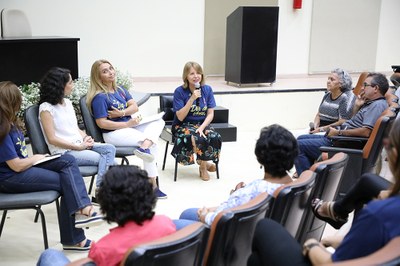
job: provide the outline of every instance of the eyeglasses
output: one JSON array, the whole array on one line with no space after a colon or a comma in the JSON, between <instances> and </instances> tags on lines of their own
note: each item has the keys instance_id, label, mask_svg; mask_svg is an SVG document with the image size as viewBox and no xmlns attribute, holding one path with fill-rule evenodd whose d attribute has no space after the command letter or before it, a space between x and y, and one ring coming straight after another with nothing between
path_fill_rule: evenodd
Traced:
<instances>
[{"instance_id":1,"label":"eyeglasses","mask_svg":"<svg viewBox=\"0 0 400 266\"><path fill-rule=\"evenodd\" d=\"M363 87L369 87L367 86L375 87L376 85L369 84L367 83L363 83Z\"/></svg>"}]
</instances>

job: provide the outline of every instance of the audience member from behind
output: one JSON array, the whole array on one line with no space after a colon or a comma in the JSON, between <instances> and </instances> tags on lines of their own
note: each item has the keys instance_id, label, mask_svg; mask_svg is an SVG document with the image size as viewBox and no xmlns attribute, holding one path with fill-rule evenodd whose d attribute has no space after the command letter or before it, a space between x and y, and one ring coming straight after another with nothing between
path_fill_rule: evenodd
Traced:
<instances>
[{"instance_id":1,"label":"audience member from behind","mask_svg":"<svg viewBox=\"0 0 400 266\"><path fill-rule=\"evenodd\" d=\"M138 147L134 152L136 156L143 160L143 167L147 172L152 182L157 198L167 198L166 194L159 190L156 180L158 175L158 171L156 159L158 150L158 140L166 122L161 118L144 124L140 124L141 118L138 105L127 89L116 85L116 71L110 62L106 60L98 60L93 63L91 70L90 85L87 97L87 106L92 113L98 126L101 130L105 142L117 146L127 146Z\"/></svg>"},{"instance_id":2,"label":"audience member from behind","mask_svg":"<svg viewBox=\"0 0 400 266\"><path fill-rule=\"evenodd\" d=\"M294 161L298 153L298 149L296 140L292 134L286 129L279 125L275 124L262 129L259 138L256 143L255 149L255 153L257 160L264 168L264 176L260 179L255 180L246 186L241 181L231 193L228 199L217 207L208 208L204 207L199 209L195 208L188 209L183 212L178 220L174 221L178 228L181 228L192 222L188 220L200 221L211 226L214 219L221 211L243 205L265 191L271 196L277 188L292 181L291 177L287 173L293 166Z\"/></svg>"},{"instance_id":3,"label":"audience member from behind","mask_svg":"<svg viewBox=\"0 0 400 266\"><path fill-rule=\"evenodd\" d=\"M353 113L353 108L356 97L352 91L352 80L350 75L343 69L338 68L333 70L328 77L327 86L327 91L323 97L317 113L310 129L310 133L325 132L330 127L339 126L347 120L351 118Z\"/></svg>"},{"instance_id":4,"label":"audience member from behind","mask_svg":"<svg viewBox=\"0 0 400 266\"><path fill-rule=\"evenodd\" d=\"M267 219L262 220L257 226L254 236L253 245L253 252L248 262L248 265L318 265L331 262L335 262L363 257L375 252L384 246L391 240L400 235L400 214L399 210L400 202L400 165L399 161L400 145L400 120L396 120L392 128L386 148L388 156L389 166L392 172L395 182L387 198L380 200L375 200L371 201L355 216L350 230L341 242L335 244L331 241L324 240L321 244L315 239L306 240L302 249L299 243L279 224L274 221ZM336 251L332 254L325 249L327 245L337 246ZM276 245L278 242L285 245ZM269 248L274 245L273 249Z\"/></svg>"},{"instance_id":5,"label":"audience member from behind","mask_svg":"<svg viewBox=\"0 0 400 266\"><path fill-rule=\"evenodd\" d=\"M209 85L206 85L202 68L197 62L187 62L184 67L182 77L184 84L175 89L173 99L173 108L175 111L175 116L172 128L172 132L176 139L174 147L171 154L175 157L178 162L184 165L189 165L194 163L194 152L196 155L196 160L199 165L199 175L202 180L207 181L210 179L209 172L216 172L216 166L214 163L219 161L222 141L220 134L212 129L210 125L214 117L214 109L216 105L212 89ZM207 161L213 161L213 164Z\"/></svg>"},{"instance_id":6,"label":"audience member from behind","mask_svg":"<svg viewBox=\"0 0 400 266\"><path fill-rule=\"evenodd\" d=\"M104 176L103 181L98 192L98 200L105 219L109 223L114 222L119 224L97 242L93 243L87 258L73 262L73 265L79 265L89 261L93 261L99 266L106 266L119 265L128 249L135 245L157 239L170 234L176 231L175 226L171 219L163 215L155 215L154 209L156 204L157 199L154 193L146 171L142 170L136 166L124 165L111 167ZM64 265L68 260L63 253L53 250L46 250L41 256L37 265Z\"/></svg>"},{"instance_id":7,"label":"audience member from behind","mask_svg":"<svg viewBox=\"0 0 400 266\"><path fill-rule=\"evenodd\" d=\"M49 70L45 75L41 81L39 107L39 120L44 133L45 139L51 154L60 153L68 153L75 157L79 166L98 166L98 172L96 182L97 189L102 182L102 178L106 171L114 162L116 149L112 144L102 143L95 143L92 137L87 135L84 131L80 130L77 123L76 114L70 100L64 97L70 95L73 89L73 81L69 70L57 67Z\"/></svg>"},{"instance_id":8,"label":"audience member from behind","mask_svg":"<svg viewBox=\"0 0 400 266\"><path fill-rule=\"evenodd\" d=\"M299 155L295 162L296 171L299 176L304 170L309 169L313 163L317 160L321 153L319 148L322 146L332 146L332 140L328 137L337 136L346 136L369 137L376 122L384 110L388 107L387 102L384 96L388 89L389 85L385 75L378 73L369 73L364 83L359 96L356 100L353 110L354 116L337 128L333 127L329 127L325 135L318 135L312 134L302 135L297 138L299 149Z\"/></svg>"},{"instance_id":9,"label":"audience member from behind","mask_svg":"<svg viewBox=\"0 0 400 266\"><path fill-rule=\"evenodd\" d=\"M46 158L46 154L36 154L32 156L28 156L28 151L25 142L24 135L20 128L20 123L16 115L20 109L22 101L22 96L17 86L10 81L0 82L0 192L9 193L16 193L35 192L51 190L58 191L61 195L59 226L61 241L64 250L85 251L89 250L92 241L86 238L83 228L98 225L103 222L102 216L97 213L91 203L86 190L85 184L77 166L75 158L69 154L65 154L58 158L39 163L39 161Z\"/></svg>"}]
</instances>

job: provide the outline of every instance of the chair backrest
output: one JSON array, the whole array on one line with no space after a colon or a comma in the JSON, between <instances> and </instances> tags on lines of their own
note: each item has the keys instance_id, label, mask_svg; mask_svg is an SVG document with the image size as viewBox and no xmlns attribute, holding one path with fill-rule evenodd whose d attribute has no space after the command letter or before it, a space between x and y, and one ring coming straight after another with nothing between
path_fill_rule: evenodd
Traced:
<instances>
[{"instance_id":1,"label":"chair backrest","mask_svg":"<svg viewBox=\"0 0 400 266\"><path fill-rule=\"evenodd\" d=\"M316 173L315 184L314 188L311 194L311 199L317 198L322 199L325 201L333 201L338 193L341 182L344 177L344 171L348 161L349 156L343 152L339 152L327 160L316 163L309 168ZM304 241L310 238L314 238L320 240L324 231L326 223L316 218L310 207L305 209L304 220L301 231L298 239L300 243L304 243Z\"/></svg>"},{"instance_id":2,"label":"chair backrest","mask_svg":"<svg viewBox=\"0 0 400 266\"><path fill-rule=\"evenodd\" d=\"M200 265L209 230L200 222L196 222L181 229L172 234L156 240L138 245L135 246L128 250L121 264L128 266L133 265L138 266L142 265L145 266L149 265L158 266L171 265L178 266L195 265Z\"/></svg>"},{"instance_id":3,"label":"chair backrest","mask_svg":"<svg viewBox=\"0 0 400 266\"><path fill-rule=\"evenodd\" d=\"M366 78L369 73L367 72L362 72L359 77L356 85L353 90L353 92L355 95L359 95L364 82Z\"/></svg>"},{"instance_id":4,"label":"chair backrest","mask_svg":"<svg viewBox=\"0 0 400 266\"><path fill-rule=\"evenodd\" d=\"M310 198L311 192L315 184L315 180L316 174L312 171L306 170L297 179L290 183L282 186L275 191L273 196L274 198L272 207L265 217L267 217L274 220L284 226L291 235L297 239L302 227L304 221L303 213L310 205Z\"/></svg>"},{"instance_id":5,"label":"chair backrest","mask_svg":"<svg viewBox=\"0 0 400 266\"><path fill-rule=\"evenodd\" d=\"M388 107L377 120L367 142L364 147L363 152L363 172L367 172L374 167L381 152L383 147L383 143L382 141L385 136L388 136L392 124L396 116L396 114Z\"/></svg>"},{"instance_id":6,"label":"chair backrest","mask_svg":"<svg viewBox=\"0 0 400 266\"><path fill-rule=\"evenodd\" d=\"M48 147L46 142L40 125L38 116L39 114L39 105L35 104L27 108L24 114L25 125L27 130L27 133L31 143L32 150L34 154L50 154Z\"/></svg>"},{"instance_id":7,"label":"chair backrest","mask_svg":"<svg viewBox=\"0 0 400 266\"><path fill-rule=\"evenodd\" d=\"M228 210L222 212L217 215L212 224L204 257L203 265L228 265L232 266L237 265L246 265L248 256L251 254L251 243L255 228L258 221L264 218L267 211L270 206L272 197L266 193L262 193L247 203L238 207Z\"/></svg>"},{"instance_id":8,"label":"chair backrest","mask_svg":"<svg viewBox=\"0 0 400 266\"><path fill-rule=\"evenodd\" d=\"M173 105L173 96L171 95L161 95L159 96L160 100L160 111L164 111L165 113L163 117L164 122L165 120L166 125L172 125L174 118L175 112L174 114Z\"/></svg>"},{"instance_id":9,"label":"chair backrest","mask_svg":"<svg viewBox=\"0 0 400 266\"><path fill-rule=\"evenodd\" d=\"M1 11L1 27L2 37L27 37L32 36L31 27L28 19L26 15L22 10L12 9L6 9L6 8Z\"/></svg>"},{"instance_id":10,"label":"chair backrest","mask_svg":"<svg viewBox=\"0 0 400 266\"><path fill-rule=\"evenodd\" d=\"M386 266L391 266L400 265L400 236L394 238L390 241L383 247L375 252L367 256L355 259L348 260L339 262L335 262L327 264L322 264L322 266L373 266L377 265Z\"/></svg>"},{"instance_id":11,"label":"chair backrest","mask_svg":"<svg viewBox=\"0 0 400 266\"><path fill-rule=\"evenodd\" d=\"M104 142L104 141L101 130L97 125L95 120L91 113L90 113L89 109L86 104L86 95L85 95L80 98L80 99L79 103L81 111L82 117L85 127L85 129L88 135L92 136L93 139L97 142Z\"/></svg>"}]
</instances>

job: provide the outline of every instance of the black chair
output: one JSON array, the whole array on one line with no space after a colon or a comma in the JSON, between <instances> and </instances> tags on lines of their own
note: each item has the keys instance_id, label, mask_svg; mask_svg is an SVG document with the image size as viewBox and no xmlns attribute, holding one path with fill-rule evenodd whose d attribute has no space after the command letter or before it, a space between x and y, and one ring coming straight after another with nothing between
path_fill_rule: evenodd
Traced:
<instances>
[{"instance_id":1,"label":"black chair","mask_svg":"<svg viewBox=\"0 0 400 266\"><path fill-rule=\"evenodd\" d=\"M301 229L304 223L304 213L310 205L311 197L311 192L315 185L316 174L310 170L306 170L297 179L290 183L282 186L276 190L273 195L273 199L271 207L265 216L274 220L284 226L291 235L297 239L300 239L301 235Z\"/></svg>"},{"instance_id":2,"label":"black chair","mask_svg":"<svg viewBox=\"0 0 400 266\"><path fill-rule=\"evenodd\" d=\"M27 131L30 141L33 153L34 154L48 154L50 153L46 142L40 125L38 116L39 114L39 106L36 104L27 108L24 115L25 123ZM84 177L91 177L91 179L89 187L88 194L91 194L95 177L98 171L98 166L79 166L80 173Z\"/></svg>"},{"instance_id":3,"label":"black chair","mask_svg":"<svg viewBox=\"0 0 400 266\"><path fill-rule=\"evenodd\" d=\"M94 118L90 112L86 104L86 95L82 96L79 102L83 121L85 126L85 129L88 135L92 136L92 137L96 142L100 142L104 143L104 140L100 128L98 127ZM131 146L116 146L116 157L121 158L121 164L122 166L125 162L128 166L129 165L129 161L127 157L130 156L134 155L134 150L138 148L139 147Z\"/></svg>"},{"instance_id":4,"label":"black chair","mask_svg":"<svg viewBox=\"0 0 400 266\"><path fill-rule=\"evenodd\" d=\"M227 265L231 266L240 265L246 265L247 259L251 252L251 244L252 238L257 222L265 217L267 211L270 207L272 197L266 193L262 193L244 205L228 210L222 212L217 215L212 223L203 262L203 265L208 265L212 266L217 265Z\"/></svg>"},{"instance_id":5,"label":"black chair","mask_svg":"<svg viewBox=\"0 0 400 266\"><path fill-rule=\"evenodd\" d=\"M57 213L58 219L59 209L59 204L58 199L61 195L56 191L38 191L40 192L18 193L0 193L0 208L3 212L2 217L0 224L0 236L1 236L7 215L7 211L9 210L32 209L36 210L36 215L33 221L36 223L40 214L42 229L43 236L44 246L46 250L48 247L48 243L46 223L45 216L41 208L42 205L46 205L54 202L56 203Z\"/></svg>"},{"instance_id":6,"label":"black chair","mask_svg":"<svg viewBox=\"0 0 400 266\"><path fill-rule=\"evenodd\" d=\"M321 264L321 266L374 266L378 265L385 266L395 266L400 265L400 237L395 237L385 245L385 246L371 254L363 257L339 262L334 262L325 264Z\"/></svg>"},{"instance_id":7,"label":"black chair","mask_svg":"<svg viewBox=\"0 0 400 266\"><path fill-rule=\"evenodd\" d=\"M165 165L168 151L169 144L174 144L174 137L171 130L172 125L174 118L175 113L173 110L173 96L165 95L160 95L160 111L164 111L165 113L163 117L163 119L165 122L165 126L160 136L166 143L163 162L162 169L163 170L165 169ZM178 180L177 179L177 176L178 162L179 161L175 160L174 177L174 181ZM219 179L219 171L218 162L215 162L217 179Z\"/></svg>"},{"instance_id":8,"label":"black chair","mask_svg":"<svg viewBox=\"0 0 400 266\"><path fill-rule=\"evenodd\" d=\"M339 152L343 152L349 155L348 166L345 170L344 176L339 188L339 192L338 197L341 197L346 194L351 185L357 181L357 180L363 173L374 172L377 161L381 153L383 146L383 137L387 136L396 115L389 107L381 115L376 122L372 131L363 148L359 149L351 148L321 146L320 149L323 153L327 153L328 158ZM335 141L346 142L353 142L363 138L343 137L334 137Z\"/></svg>"},{"instance_id":9,"label":"black chair","mask_svg":"<svg viewBox=\"0 0 400 266\"><path fill-rule=\"evenodd\" d=\"M332 158L314 164L310 169L316 173L315 184L314 188L311 194L311 199L317 198L322 199L325 201L333 201L336 197L344 172L349 156L346 154L341 152L336 154ZM320 240L324 231L326 224L327 223L317 218L316 218L310 207L305 209L304 216L304 222L302 226L301 232L298 238L299 242L303 244L306 239L313 238Z\"/></svg>"},{"instance_id":10,"label":"black chair","mask_svg":"<svg viewBox=\"0 0 400 266\"><path fill-rule=\"evenodd\" d=\"M184 266L191 265L195 266L200 265L204 250L208 234L208 230L202 223L198 222L181 229L172 234L156 240L138 245L133 247L126 253L121 265L129 266L133 265L138 266L145 266L149 265L158 266L172 265L177 266Z\"/></svg>"}]
</instances>

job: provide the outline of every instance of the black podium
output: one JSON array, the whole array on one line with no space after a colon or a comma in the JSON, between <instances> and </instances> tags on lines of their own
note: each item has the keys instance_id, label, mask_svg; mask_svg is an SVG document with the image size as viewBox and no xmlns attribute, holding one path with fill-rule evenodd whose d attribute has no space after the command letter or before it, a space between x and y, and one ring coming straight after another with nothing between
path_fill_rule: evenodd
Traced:
<instances>
[{"instance_id":1,"label":"black podium","mask_svg":"<svg viewBox=\"0 0 400 266\"><path fill-rule=\"evenodd\" d=\"M262 83L273 83L276 78L277 33L278 31L278 17L279 7L239 7L232 13L227 18L226 51L225 81L239 84Z\"/></svg>"},{"instance_id":2,"label":"black podium","mask_svg":"<svg viewBox=\"0 0 400 266\"><path fill-rule=\"evenodd\" d=\"M29 84L32 82L38 82L49 69L56 66L70 69L72 78L75 79L78 77L78 44L79 38L55 37L45 37L0 38L0 81L10 80L18 85L25 84Z\"/></svg>"}]
</instances>

